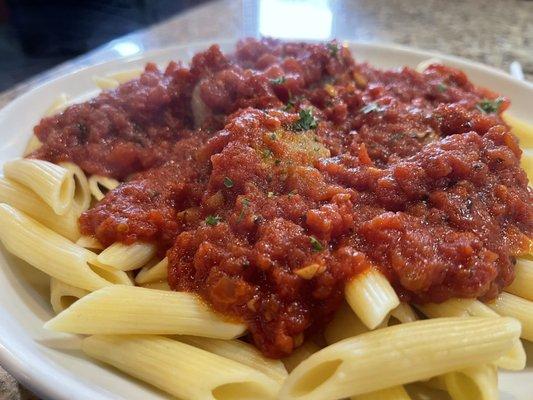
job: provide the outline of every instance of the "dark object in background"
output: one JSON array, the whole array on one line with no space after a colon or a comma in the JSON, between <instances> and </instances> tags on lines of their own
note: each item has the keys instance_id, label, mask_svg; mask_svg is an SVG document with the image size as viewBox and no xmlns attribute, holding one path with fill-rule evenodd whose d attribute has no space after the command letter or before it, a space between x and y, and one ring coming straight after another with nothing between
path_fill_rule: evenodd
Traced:
<instances>
[{"instance_id":1,"label":"dark object in background","mask_svg":"<svg viewBox=\"0 0 533 400\"><path fill-rule=\"evenodd\" d=\"M123 35L150 25L192 6L202 3L204 1L186 0L0 0L0 91L5 89L26 78Z\"/></svg>"}]
</instances>

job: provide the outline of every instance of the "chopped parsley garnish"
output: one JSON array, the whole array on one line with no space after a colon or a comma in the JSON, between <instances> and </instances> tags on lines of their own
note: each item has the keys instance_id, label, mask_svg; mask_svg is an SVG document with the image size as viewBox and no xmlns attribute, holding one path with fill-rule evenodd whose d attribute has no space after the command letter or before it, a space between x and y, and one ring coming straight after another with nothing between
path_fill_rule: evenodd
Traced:
<instances>
[{"instance_id":1,"label":"chopped parsley garnish","mask_svg":"<svg viewBox=\"0 0 533 400\"><path fill-rule=\"evenodd\" d=\"M295 104L294 103L290 98L287 102L287 104L283 107L283 111L289 111L293 109Z\"/></svg>"},{"instance_id":2,"label":"chopped parsley garnish","mask_svg":"<svg viewBox=\"0 0 533 400\"><path fill-rule=\"evenodd\" d=\"M302 109L299 113L299 120L292 125L293 130L298 131L303 131L317 128L317 122L315 118L312 113L311 109Z\"/></svg>"},{"instance_id":3,"label":"chopped parsley garnish","mask_svg":"<svg viewBox=\"0 0 533 400\"><path fill-rule=\"evenodd\" d=\"M437 86L438 91L442 93L447 91L448 86L443 83L439 83Z\"/></svg>"},{"instance_id":4,"label":"chopped parsley garnish","mask_svg":"<svg viewBox=\"0 0 533 400\"><path fill-rule=\"evenodd\" d=\"M226 188L232 188L234 185L234 183L232 179L228 177L224 177L223 183Z\"/></svg>"},{"instance_id":5,"label":"chopped parsley garnish","mask_svg":"<svg viewBox=\"0 0 533 400\"><path fill-rule=\"evenodd\" d=\"M281 161L280 159L275 159L274 163L276 164L274 165L278 165L282 162Z\"/></svg>"},{"instance_id":6,"label":"chopped parsley garnish","mask_svg":"<svg viewBox=\"0 0 533 400\"><path fill-rule=\"evenodd\" d=\"M242 204L242 208L237 220L237 221L239 224L242 220L244 216L244 212L246 208L250 205L250 201L248 198L244 198L241 203Z\"/></svg>"},{"instance_id":7,"label":"chopped parsley garnish","mask_svg":"<svg viewBox=\"0 0 533 400\"><path fill-rule=\"evenodd\" d=\"M205 223L208 225L212 226L216 226L222 219L220 216L216 215L210 215L205 218Z\"/></svg>"},{"instance_id":8,"label":"chopped parsley garnish","mask_svg":"<svg viewBox=\"0 0 533 400\"><path fill-rule=\"evenodd\" d=\"M273 154L272 150L271 150L267 148L262 150L262 154L263 158L270 158Z\"/></svg>"},{"instance_id":9,"label":"chopped parsley garnish","mask_svg":"<svg viewBox=\"0 0 533 400\"><path fill-rule=\"evenodd\" d=\"M327 46L330 52L330 55L333 57L337 57L339 49L337 44L335 43L328 43Z\"/></svg>"},{"instance_id":10,"label":"chopped parsley garnish","mask_svg":"<svg viewBox=\"0 0 533 400\"><path fill-rule=\"evenodd\" d=\"M273 133L270 135L270 139L274 141L275 140L277 140L277 135L274 133Z\"/></svg>"},{"instance_id":11,"label":"chopped parsley garnish","mask_svg":"<svg viewBox=\"0 0 533 400\"><path fill-rule=\"evenodd\" d=\"M488 114L498 113L500 107L503 102L503 98L498 98L493 100L488 99L484 99L477 104L476 108L483 113Z\"/></svg>"},{"instance_id":12,"label":"chopped parsley garnish","mask_svg":"<svg viewBox=\"0 0 533 400\"><path fill-rule=\"evenodd\" d=\"M283 84L286 80L285 76L281 76L270 80L271 83L275 85L279 85Z\"/></svg>"},{"instance_id":13,"label":"chopped parsley garnish","mask_svg":"<svg viewBox=\"0 0 533 400\"><path fill-rule=\"evenodd\" d=\"M360 111L364 114L368 114L372 112L379 112L384 111L385 108L381 106L374 102L371 102L360 109Z\"/></svg>"},{"instance_id":14,"label":"chopped parsley garnish","mask_svg":"<svg viewBox=\"0 0 533 400\"><path fill-rule=\"evenodd\" d=\"M313 251L319 252L323 250L324 248L324 247L320 241L315 237L314 236L310 236L310 243L312 247Z\"/></svg>"}]
</instances>

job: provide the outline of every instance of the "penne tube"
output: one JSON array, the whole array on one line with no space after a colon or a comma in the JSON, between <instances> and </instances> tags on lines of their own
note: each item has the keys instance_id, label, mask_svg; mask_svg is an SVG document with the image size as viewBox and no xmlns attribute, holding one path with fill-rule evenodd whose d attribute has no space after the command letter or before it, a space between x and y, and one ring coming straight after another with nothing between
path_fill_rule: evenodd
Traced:
<instances>
[{"instance_id":1,"label":"penne tube","mask_svg":"<svg viewBox=\"0 0 533 400\"><path fill-rule=\"evenodd\" d=\"M208 308L199 297L192 293L157 290L131 286L115 285L94 292L77 302L71 307L46 323L45 327L50 330L83 334L160 334L165 335L176 334L202 336L224 339L231 339L242 335L246 328L243 324L226 320Z\"/></svg>"},{"instance_id":2,"label":"penne tube","mask_svg":"<svg viewBox=\"0 0 533 400\"><path fill-rule=\"evenodd\" d=\"M135 68L133 69L120 71L107 75L107 78L113 79L119 83L120 84L130 81L139 77L143 73L143 69L141 68Z\"/></svg>"},{"instance_id":3,"label":"penne tube","mask_svg":"<svg viewBox=\"0 0 533 400\"><path fill-rule=\"evenodd\" d=\"M400 302L394 290L385 276L376 269L371 269L357 276L348 283L345 288L345 296L348 303L359 318L369 329L374 329L384 321L388 316L390 311L399 306Z\"/></svg>"},{"instance_id":4,"label":"penne tube","mask_svg":"<svg viewBox=\"0 0 533 400\"><path fill-rule=\"evenodd\" d=\"M451 372L443 376L446 389L453 400L499 400L498 387L498 383L497 368L491 364L483 364L477 366L471 367L458 371Z\"/></svg>"},{"instance_id":5,"label":"penne tube","mask_svg":"<svg viewBox=\"0 0 533 400\"><path fill-rule=\"evenodd\" d=\"M413 382L495 360L511 348L513 341L520 336L520 323L513 318L438 318L397 325L369 332L331 345L314 354L293 370L280 391L280 400L293 400L297 399L316 400L336 399L351 396L355 396Z\"/></svg>"},{"instance_id":6,"label":"penne tube","mask_svg":"<svg viewBox=\"0 0 533 400\"><path fill-rule=\"evenodd\" d=\"M302 362L321 349L314 341L310 340L306 340L301 346L297 348L287 357L282 360L287 371L291 372L293 370Z\"/></svg>"},{"instance_id":7,"label":"penne tube","mask_svg":"<svg viewBox=\"0 0 533 400\"><path fill-rule=\"evenodd\" d=\"M32 134L32 135L28 141L25 149L23 153L23 157L25 157L32 153L36 150L42 146L42 144L38 138L35 134Z\"/></svg>"},{"instance_id":8,"label":"penne tube","mask_svg":"<svg viewBox=\"0 0 533 400\"><path fill-rule=\"evenodd\" d=\"M100 89L105 90L114 89L118 87L119 86L119 82L114 79L107 77L97 76L93 76L92 79L93 81Z\"/></svg>"},{"instance_id":9,"label":"penne tube","mask_svg":"<svg viewBox=\"0 0 533 400\"><path fill-rule=\"evenodd\" d=\"M55 313L58 314L68 308L76 301L90 293L89 291L72 286L52 277L50 281L50 299L52 307Z\"/></svg>"},{"instance_id":10,"label":"penne tube","mask_svg":"<svg viewBox=\"0 0 533 400\"><path fill-rule=\"evenodd\" d=\"M91 236L82 235L79 238L76 242L77 245L84 248L94 250L101 250L105 248L97 239Z\"/></svg>"},{"instance_id":11,"label":"penne tube","mask_svg":"<svg viewBox=\"0 0 533 400\"><path fill-rule=\"evenodd\" d=\"M169 285L170 284L166 281L162 281L158 282L152 282L139 285L141 287L146 288L159 290L170 291L172 290Z\"/></svg>"},{"instance_id":12,"label":"penne tube","mask_svg":"<svg viewBox=\"0 0 533 400\"><path fill-rule=\"evenodd\" d=\"M143 284L162 281L167 279L168 263L168 259L165 257L160 261L156 264L152 266L146 266L142 268L135 278L135 282L140 285Z\"/></svg>"},{"instance_id":13,"label":"penne tube","mask_svg":"<svg viewBox=\"0 0 533 400\"><path fill-rule=\"evenodd\" d=\"M504 121L511 126L512 133L519 139L520 146L522 149L527 148L533 148L533 133L531 129L531 125L511 115L506 112L503 116Z\"/></svg>"},{"instance_id":14,"label":"penne tube","mask_svg":"<svg viewBox=\"0 0 533 400\"><path fill-rule=\"evenodd\" d=\"M83 352L132 376L148 383L178 398L192 400L254 400L258 399L275 400L280 387L276 381L248 366L184 343L163 337L130 335L126 336L102 335L88 337L82 343Z\"/></svg>"},{"instance_id":15,"label":"penne tube","mask_svg":"<svg viewBox=\"0 0 533 400\"><path fill-rule=\"evenodd\" d=\"M65 214L59 218L55 212L38 196L31 190L20 184L5 178L0 178L0 203L5 203L23 212L54 231L68 239L74 241L78 239L80 235L78 224L78 215L72 208Z\"/></svg>"},{"instance_id":16,"label":"penne tube","mask_svg":"<svg viewBox=\"0 0 533 400\"><path fill-rule=\"evenodd\" d=\"M366 325L361 322L361 321L347 304L343 304L337 311L333 319L326 327L324 334L327 343L332 344L344 339L362 334L369 331Z\"/></svg>"},{"instance_id":17,"label":"penne tube","mask_svg":"<svg viewBox=\"0 0 533 400\"><path fill-rule=\"evenodd\" d=\"M98 201L102 200L107 192L115 188L119 185L118 181L112 178L107 177L98 175L93 175L88 179L89 185L89 189L93 197Z\"/></svg>"},{"instance_id":18,"label":"penne tube","mask_svg":"<svg viewBox=\"0 0 533 400\"><path fill-rule=\"evenodd\" d=\"M432 318L445 317L495 317L499 315L485 304L475 299L451 299L441 303L429 303L417 306L425 315ZM500 358L495 361L495 365L501 368L511 370L522 370L526 364L526 354L521 341L517 339L510 350Z\"/></svg>"},{"instance_id":19,"label":"penne tube","mask_svg":"<svg viewBox=\"0 0 533 400\"><path fill-rule=\"evenodd\" d=\"M518 258L515 267L515 278L511 285L505 288L505 291L528 300L533 301L533 261L523 258Z\"/></svg>"},{"instance_id":20,"label":"penne tube","mask_svg":"<svg viewBox=\"0 0 533 400\"><path fill-rule=\"evenodd\" d=\"M403 386L396 386L394 387L385 389L378 391L360 395L350 398L353 400L411 400L411 398Z\"/></svg>"},{"instance_id":21,"label":"penne tube","mask_svg":"<svg viewBox=\"0 0 533 400\"><path fill-rule=\"evenodd\" d=\"M34 192L59 215L64 215L68 210L72 203L74 195L75 185L72 172L67 169L55 164L46 161L30 159L19 159L4 163L4 173L5 177L25 186L29 188Z\"/></svg>"},{"instance_id":22,"label":"penne tube","mask_svg":"<svg viewBox=\"0 0 533 400\"><path fill-rule=\"evenodd\" d=\"M401 323L413 322L419 319L416 313L411 306L407 303L401 301L400 305L391 311L391 317L393 317Z\"/></svg>"},{"instance_id":23,"label":"penne tube","mask_svg":"<svg viewBox=\"0 0 533 400\"><path fill-rule=\"evenodd\" d=\"M260 351L253 345L237 340L225 340L193 336L179 336L175 338L184 343L191 345L251 367L251 368L264 374L277 382L281 385L288 376L287 370L280 360L270 359L262 355Z\"/></svg>"},{"instance_id":24,"label":"penne tube","mask_svg":"<svg viewBox=\"0 0 533 400\"><path fill-rule=\"evenodd\" d=\"M150 243L145 243L139 242L129 245L118 242L116 242L101 252L97 258L98 263L116 269L123 271L128 271L138 269L147 263L156 254L156 246Z\"/></svg>"},{"instance_id":25,"label":"penne tube","mask_svg":"<svg viewBox=\"0 0 533 400\"><path fill-rule=\"evenodd\" d=\"M522 154L520 160L520 164L524 171L525 171L528 178L529 182L533 182L533 149L522 149Z\"/></svg>"},{"instance_id":26,"label":"penne tube","mask_svg":"<svg viewBox=\"0 0 533 400\"><path fill-rule=\"evenodd\" d=\"M91 201L91 194L89 188L88 181L85 174L80 167L73 163L69 162L65 162L58 164L61 166L72 172L74 180L74 191L73 202L76 209L80 214L88 209L90 205Z\"/></svg>"},{"instance_id":27,"label":"penne tube","mask_svg":"<svg viewBox=\"0 0 533 400\"><path fill-rule=\"evenodd\" d=\"M521 337L529 341L533 341L533 302L511 294L503 292L492 302L487 303L490 308L500 315L515 318L521 322L522 326L522 335Z\"/></svg>"},{"instance_id":28,"label":"penne tube","mask_svg":"<svg viewBox=\"0 0 533 400\"><path fill-rule=\"evenodd\" d=\"M49 275L73 286L92 291L115 283L108 274L104 275L99 274L100 269L90 266L91 261L96 260L96 254L76 245L67 239L27 216L23 213L6 204L0 204L0 239L8 251Z\"/></svg>"},{"instance_id":29,"label":"penne tube","mask_svg":"<svg viewBox=\"0 0 533 400\"><path fill-rule=\"evenodd\" d=\"M68 104L68 97L65 93L61 93L52 103L45 112L43 116L48 117L63 111L66 107Z\"/></svg>"}]
</instances>

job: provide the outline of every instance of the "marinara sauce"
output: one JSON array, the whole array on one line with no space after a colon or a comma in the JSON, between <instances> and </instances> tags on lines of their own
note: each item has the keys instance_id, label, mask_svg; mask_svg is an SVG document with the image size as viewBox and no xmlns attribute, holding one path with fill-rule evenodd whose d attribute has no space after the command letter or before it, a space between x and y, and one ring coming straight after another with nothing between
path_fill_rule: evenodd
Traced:
<instances>
[{"instance_id":1,"label":"marinara sauce","mask_svg":"<svg viewBox=\"0 0 533 400\"><path fill-rule=\"evenodd\" d=\"M419 73L409 68L382 71L354 60L348 50L334 42L323 44L282 43L272 40L243 40L232 55L223 55L216 45L194 57L189 67L171 62L164 72L149 63L141 77L41 121L34 131L44 145L30 156L56 162L72 160L90 174L104 174L124 182L79 218L81 231L105 244L142 241L156 243L169 262L168 280L173 290L196 292L218 312L246 321L251 339L263 353L273 358L287 356L308 335L324 326L342 302L345 283L373 265L384 273L404 301L440 302L452 297L491 299L513 281L513 256L525 249L533 232L532 196L525 173L519 166L521 150L500 114L510 105L507 99L471 84L462 71L436 64Z\"/></svg>"}]
</instances>

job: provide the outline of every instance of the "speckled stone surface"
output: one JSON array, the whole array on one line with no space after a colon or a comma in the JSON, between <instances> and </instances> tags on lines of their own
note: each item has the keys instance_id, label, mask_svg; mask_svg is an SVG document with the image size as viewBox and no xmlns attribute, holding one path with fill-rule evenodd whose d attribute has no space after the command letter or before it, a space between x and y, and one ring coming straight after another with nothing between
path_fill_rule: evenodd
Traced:
<instances>
[{"instance_id":1,"label":"speckled stone surface","mask_svg":"<svg viewBox=\"0 0 533 400\"><path fill-rule=\"evenodd\" d=\"M332 37L366 41L396 43L427 50L465 57L508 71L510 63L515 60L521 63L526 79L533 81L533 1L519 0L501 0L497 1L465 0L329 0L329 7L332 13ZM98 63L118 57L117 44L123 42L134 42L140 49L147 50L172 45L203 41L215 41L219 39L259 35L260 0L248 0L232 1L227 0L209 3L142 31L131 34L37 76L7 91L0 94L0 107L37 85L90 64ZM0 400L36 399L30 393L19 386L13 378L0 368Z\"/></svg>"}]
</instances>

